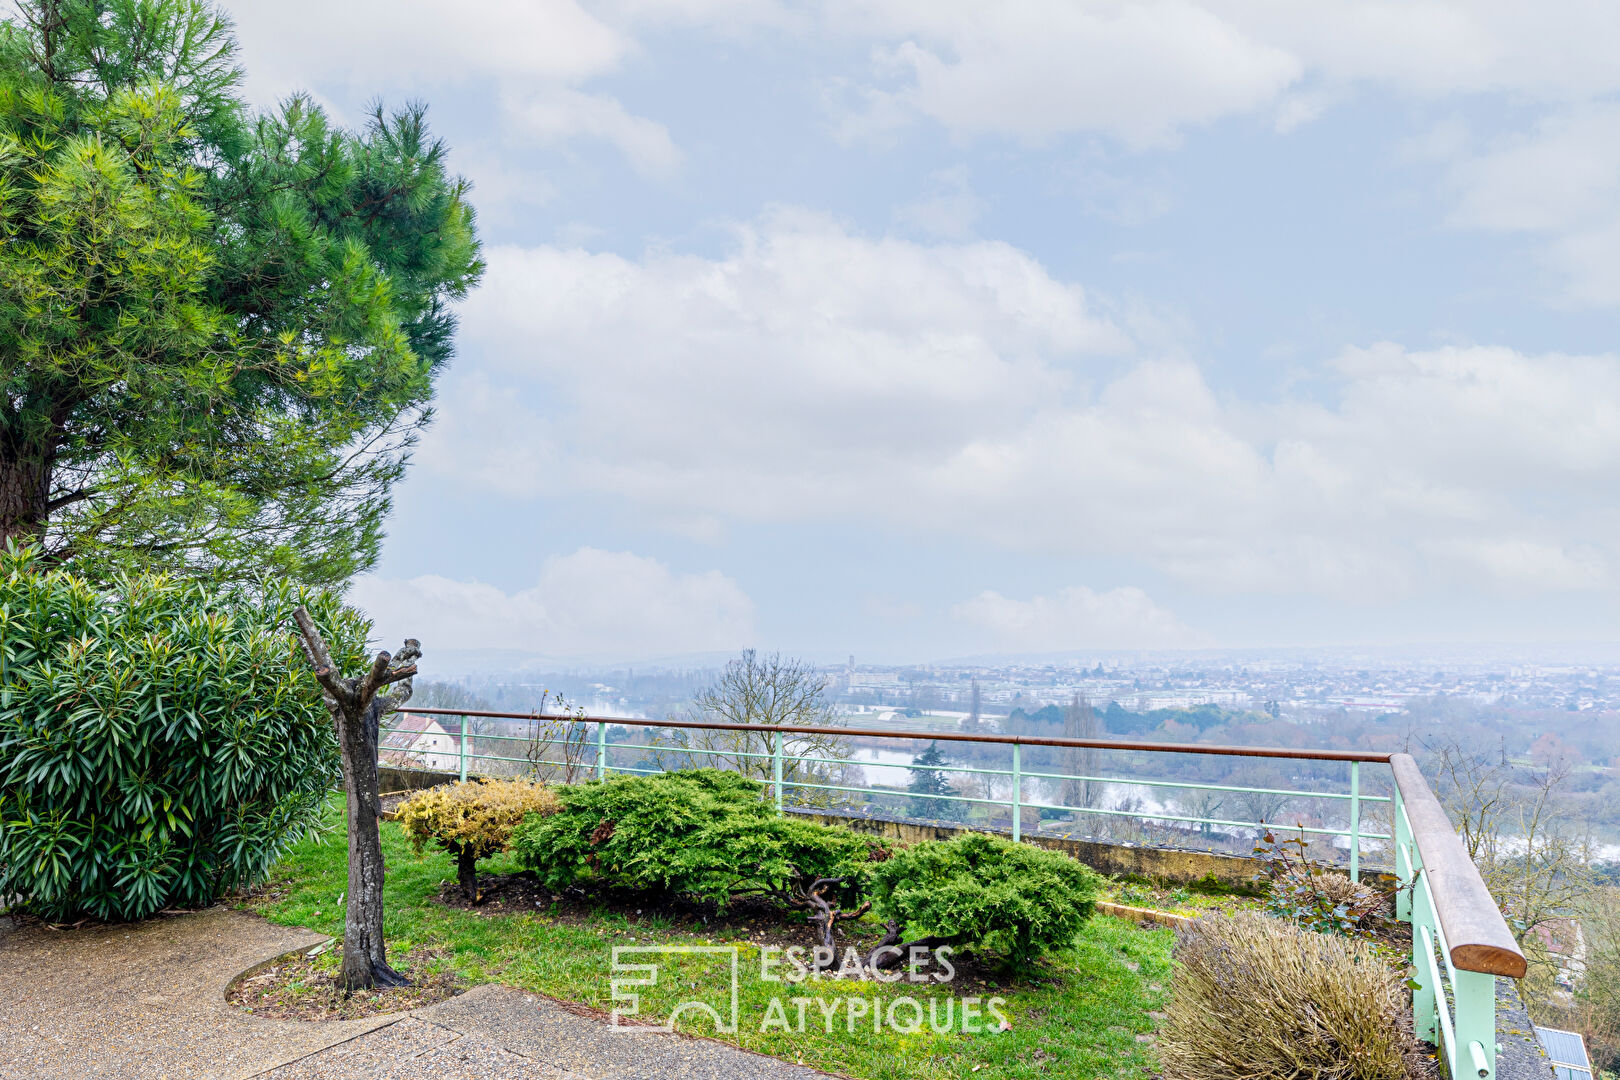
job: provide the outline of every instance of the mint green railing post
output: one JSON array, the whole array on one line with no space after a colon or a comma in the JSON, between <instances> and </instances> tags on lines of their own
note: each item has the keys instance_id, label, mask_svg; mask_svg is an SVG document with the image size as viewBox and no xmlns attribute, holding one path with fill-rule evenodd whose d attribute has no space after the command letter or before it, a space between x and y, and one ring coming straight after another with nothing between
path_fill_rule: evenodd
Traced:
<instances>
[{"instance_id":1,"label":"mint green railing post","mask_svg":"<svg viewBox=\"0 0 1620 1080\"><path fill-rule=\"evenodd\" d=\"M1021 784L1022 778L1020 744L1014 743L1012 747L1012 782L1011 799L1012 821L1012 839L1016 842L1021 840Z\"/></svg>"},{"instance_id":2,"label":"mint green railing post","mask_svg":"<svg viewBox=\"0 0 1620 1080\"><path fill-rule=\"evenodd\" d=\"M597 740L596 779L601 780L605 779L607 762L606 741L606 726L605 721L597 721Z\"/></svg>"},{"instance_id":3,"label":"mint green railing post","mask_svg":"<svg viewBox=\"0 0 1620 1080\"><path fill-rule=\"evenodd\" d=\"M1453 1022L1457 1058L1452 1075L1461 1077L1471 1072L1482 1079L1495 1076L1496 1026L1495 975L1455 969L1452 973Z\"/></svg>"},{"instance_id":4,"label":"mint green railing post","mask_svg":"<svg viewBox=\"0 0 1620 1080\"><path fill-rule=\"evenodd\" d=\"M1350 877L1352 881L1359 881L1360 841L1360 762L1353 760L1350 764Z\"/></svg>"},{"instance_id":5,"label":"mint green railing post","mask_svg":"<svg viewBox=\"0 0 1620 1080\"><path fill-rule=\"evenodd\" d=\"M1415 848L1401 793L1398 786L1393 791L1392 807L1393 817L1393 858L1397 884L1395 902L1397 919L1410 923L1412 919L1412 896L1415 885L1416 869Z\"/></svg>"},{"instance_id":6,"label":"mint green railing post","mask_svg":"<svg viewBox=\"0 0 1620 1080\"><path fill-rule=\"evenodd\" d=\"M468 740L467 736L468 718L464 715L460 718L459 759L459 778L464 783L468 777L468 757L467 746Z\"/></svg>"},{"instance_id":7,"label":"mint green railing post","mask_svg":"<svg viewBox=\"0 0 1620 1080\"><path fill-rule=\"evenodd\" d=\"M1437 967L1433 955L1432 937L1422 931L1435 925L1436 916L1429 903L1426 890L1419 879L1421 868L1414 867L1414 887L1411 891L1412 962L1416 986L1412 990L1413 1024L1414 1034L1420 1039L1432 1044L1437 1043L1437 980L1429 973Z\"/></svg>"},{"instance_id":8,"label":"mint green railing post","mask_svg":"<svg viewBox=\"0 0 1620 1080\"><path fill-rule=\"evenodd\" d=\"M777 810L782 811L784 801L783 794L783 748L784 740L782 736L778 735L773 738L772 762L774 799Z\"/></svg>"}]
</instances>

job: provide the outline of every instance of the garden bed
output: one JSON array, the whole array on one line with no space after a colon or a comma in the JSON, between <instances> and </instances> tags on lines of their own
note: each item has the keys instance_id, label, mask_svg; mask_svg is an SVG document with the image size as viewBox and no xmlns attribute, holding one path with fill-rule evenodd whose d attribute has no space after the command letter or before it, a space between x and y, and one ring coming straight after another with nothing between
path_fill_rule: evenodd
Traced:
<instances>
[{"instance_id":1,"label":"garden bed","mask_svg":"<svg viewBox=\"0 0 1620 1080\"><path fill-rule=\"evenodd\" d=\"M472 909L451 897L456 869L450 856L430 850L417 855L397 824L385 823L382 830L387 869L385 925L391 959L428 949L467 984L498 981L591 1010L611 1010L613 947L654 945L735 946L741 962L740 1024L736 1033L718 1036L737 1046L864 1080L941 1080L971 1075L978 1080L1031 1080L1052 1075L1146 1080L1156 1072L1151 1039L1170 976L1171 933L1101 916L1088 920L1071 947L1051 955L1028 977L1012 980L963 957L957 982L943 987L831 980L792 986L761 979L762 947L811 944L810 929L798 914L739 903L723 914L697 906L649 904L644 898L544 892L510 860L499 856L480 865L486 903ZM267 887L240 902L275 921L340 936L347 869L339 803L327 811L331 831L323 842L302 841L278 864ZM836 999L859 997L888 1008L901 996L922 1000L1000 996L1009 1027L986 1023L975 1030L899 1032L857 1023L821 1023L821 1009ZM643 1019L659 1022L702 973L681 971L642 992ZM760 1022L775 997L811 999L806 1029L785 1031ZM851 944L875 941L882 928L865 920L840 925ZM701 1019L683 1012L679 1028L694 1035L716 1035Z\"/></svg>"}]
</instances>

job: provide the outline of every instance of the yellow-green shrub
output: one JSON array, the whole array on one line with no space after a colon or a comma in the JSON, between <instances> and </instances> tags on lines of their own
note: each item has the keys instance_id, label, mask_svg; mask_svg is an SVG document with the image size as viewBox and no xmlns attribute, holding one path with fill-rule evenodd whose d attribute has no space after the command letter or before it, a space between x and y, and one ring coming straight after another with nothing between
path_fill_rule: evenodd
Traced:
<instances>
[{"instance_id":1,"label":"yellow-green shrub","mask_svg":"<svg viewBox=\"0 0 1620 1080\"><path fill-rule=\"evenodd\" d=\"M1205 916L1181 931L1175 951L1177 966L1173 993L1159 1041L1164 1075L1171 1080L1294 1080L1406 1080L1408 1060L1417 1047L1402 1022L1406 1002L1400 978L1366 941L1304 930L1289 922L1257 912Z\"/></svg>"},{"instance_id":2,"label":"yellow-green shrub","mask_svg":"<svg viewBox=\"0 0 1620 1080\"><path fill-rule=\"evenodd\" d=\"M457 859L459 885L469 901L477 902L476 861L506 849L514 828L529 814L553 814L558 804L556 795L545 785L525 780L471 780L422 790L400 805L396 817L420 852L426 844L433 841Z\"/></svg>"}]
</instances>

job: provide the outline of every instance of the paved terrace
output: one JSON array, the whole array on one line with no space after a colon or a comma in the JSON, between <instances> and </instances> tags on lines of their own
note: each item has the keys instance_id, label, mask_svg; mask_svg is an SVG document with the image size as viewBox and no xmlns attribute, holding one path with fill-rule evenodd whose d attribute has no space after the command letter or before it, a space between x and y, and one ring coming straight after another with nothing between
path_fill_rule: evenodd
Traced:
<instances>
[{"instance_id":1,"label":"paved terrace","mask_svg":"<svg viewBox=\"0 0 1620 1080\"><path fill-rule=\"evenodd\" d=\"M813 1080L826 1075L712 1041L653 1033L629 1034L513 988L489 984L423 1009L362 1020L309 1023L258 1018L227 1004L224 993L233 977L259 963L327 940L309 931L276 926L249 914L218 907L199 913L131 924L58 931L0 918L0 1080L319 1080L365 1076L372 1080L647 1080L677 1076L685 1080Z\"/></svg>"}]
</instances>

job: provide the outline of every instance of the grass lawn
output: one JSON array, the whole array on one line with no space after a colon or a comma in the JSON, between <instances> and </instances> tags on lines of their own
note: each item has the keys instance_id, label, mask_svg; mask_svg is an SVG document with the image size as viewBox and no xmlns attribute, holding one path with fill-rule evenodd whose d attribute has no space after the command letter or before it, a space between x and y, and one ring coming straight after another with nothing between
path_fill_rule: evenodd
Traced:
<instances>
[{"instance_id":1,"label":"grass lawn","mask_svg":"<svg viewBox=\"0 0 1620 1080\"><path fill-rule=\"evenodd\" d=\"M495 981L604 1010L614 1008L612 958L614 946L675 945L738 945L740 1002L737 1033L718 1038L764 1053L866 1080L926 1078L1149 1077L1156 1072L1149 1035L1169 981L1171 935L1102 915L1090 920L1071 948L1052 956L1037 974L1025 980L918 985L822 979L793 984L764 978L758 918L717 919L704 926L682 928L664 916L640 917L633 908L609 905L562 914L556 906L519 913L472 913L438 903L442 883L455 877L451 857L434 851L415 854L399 826L384 822L386 929L390 959L415 951L436 956L425 967L445 969L474 982ZM328 814L334 830L325 841L302 841L273 871L269 888L243 904L274 921L340 936L347 864L338 804ZM634 988L642 997L637 1015L659 1023L683 999L711 1002L728 1012L729 959L700 954L676 958L627 955L625 963L661 963L658 985ZM712 1021L688 1009L677 1019L680 1031L714 1036ZM512 872L517 866L500 856L480 864L481 873ZM997 1012L1006 1016L1011 1027L998 1031ZM970 1009L981 1019L964 1023Z\"/></svg>"}]
</instances>

